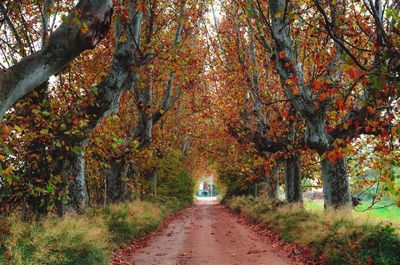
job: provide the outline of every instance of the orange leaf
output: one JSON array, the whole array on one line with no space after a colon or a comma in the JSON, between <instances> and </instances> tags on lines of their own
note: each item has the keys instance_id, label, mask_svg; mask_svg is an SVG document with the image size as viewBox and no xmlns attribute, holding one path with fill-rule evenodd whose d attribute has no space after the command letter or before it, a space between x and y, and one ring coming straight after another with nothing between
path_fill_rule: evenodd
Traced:
<instances>
[{"instance_id":1,"label":"orange leaf","mask_svg":"<svg viewBox=\"0 0 400 265\"><path fill-rule=\"evenodd\" d=\"M292 91L294 95L299 95L300 93L298 88L295 84L293 87L292 85Z\"/></svg>"},{"instance_id":2,"label":"orange leaf","mask_svg":"<svg viewBox=\"0 0 400 265\"><path fill-rule=\"evenodd\" d=\"M279 57L280 59L284 59L286 56L286 55L285 51L280 51L279 53Z\"/></svg>"},{"instance_id":3,"label":"orange leaf","mask_svg":"<svg viewBox=\"0 0 400 265\"><path fill-rule=\"evenodd\" d=\"M140 12L144 13L146 9L146 8L145 4L138 4L136 8L137 11Z\"/></svg>"},{"instance_id":4,"label":"orange leaf","mask_svg":"<svg viewBox=\"0 0 400 265\"><path fill-rule=\"evenodd\" d=\"M315 80L314 82L313 80L312 86L314 90L319 91L323 88L323 83L319 80Z\"/></svg>"},{"instance_id":5,"label":"orange leaf","mask_svg":"<svg viewBox=\"0 0 400 265\"><path fill-rule=\"evenodd\" d=\"M328 99L330 95L328 94L330 93L321 93L318 97L319 101L323 101L327 99L327 97Z\"/></svg>"}]
</instances>

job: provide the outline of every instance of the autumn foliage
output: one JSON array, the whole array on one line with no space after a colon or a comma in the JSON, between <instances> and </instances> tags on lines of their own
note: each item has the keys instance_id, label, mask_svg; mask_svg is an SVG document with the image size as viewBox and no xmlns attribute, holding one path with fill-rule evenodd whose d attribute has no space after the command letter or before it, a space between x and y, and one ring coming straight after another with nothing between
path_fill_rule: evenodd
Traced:
<instances>
[{"instance_id":1,"label":"autumn foliage","mask_svg":"<svg viewBox=\"0 0 400 265\"><path fill-rule=\"evenodd\" d=\"M239 0L235 1L157 0L97 1L85 0L1 1L0 9L0 215L9 216L18 213L26 220L39 219L50 214L64 215L69 212L84 214L102 206L142 199L176 210L192 201L196 180L207 174L217 176L219 188L228 197L239 195L265 195L272 204L284 198L288 204L303 205L303 191L322 188L325 210L343 209L347 213L366 193L372 209L380 201L387 201L389 206L400 205L400 128L399 121L400 73L400 5L398 1L286 0ZM132 228L130 209L111 206L103 217L104 225L118 223L115 234L126 240L124 232ZM19 232L5 225L0 228L9 233ZM153 228L164 215L158 214ZM46 221L43 227L54 233Z\"/></svg>"},{"instance_id":2,"label":"autumn foliage","mask_svg":"<svg viewBox=\"0 0 400 265\"><path fill-rule=\"evenodd\" d=\"M74 9L74 1L10 1L1 4L0 28L2 32L0 61L2 73L8 74L32 55L39 57L59 25L67 22L79 27L81 34L93 34L85 39L94 49L80 51L68 65L16 101L6 112L0 126L0 210L5 213L20 210L30 217L56 212L60 214L73 210L81 213L89 206L142 198L157 192L157 187L167 196L175 196L169 190L177 188L165 176L170 175L179 186L175 192L180 195L187 185L191 193L191 177L207 170L218 174L221 188L231 195L257 193L277 199L279 187L284 187L287 202L303 202L302 192L306 189L323 187L326 208L349 208L352 199L370 187L376 188L374 202L384 197L399 203L398 153L399 137L398 112L400 55L399 50L399 5L395 2L385 5L379 1L233 1L133 1L113 1L112 26L105 35L84 19L79 5ZM174 165L175 175L167 166Z\"/></svg>"}]
</instances>

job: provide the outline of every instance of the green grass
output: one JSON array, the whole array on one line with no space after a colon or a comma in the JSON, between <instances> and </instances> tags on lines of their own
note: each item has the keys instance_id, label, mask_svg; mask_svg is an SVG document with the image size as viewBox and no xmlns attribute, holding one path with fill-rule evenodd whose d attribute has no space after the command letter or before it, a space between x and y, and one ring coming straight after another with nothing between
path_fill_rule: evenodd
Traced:
<instances>
[{"instance_id":1,"label":"green grass","mask_svg":"<svg viewBox=\"0 0 400 265\"><path fill-rule=\"evenodd\" d=\"M379 208L388 204L381 202L376 203L372 208L378 208L380 209L370 209L363 211L369 207L370 202L362 202L362 204L356 207L353 211L353 215L361 217L371 218L376 221L388 222L392 222L396 225L400 225L400 207L397 207L397 205L393 205L388 207L383 208ZM304 205L307 210L316 211L323 211L323 200L310 200L304 202Z\"/></svg>"},{"instance_id":2,"label":"green grass","mask_svg":"<svg viewBox=\"0 0 400 265\"><path fill-rule=\"evenodd\" d=\"M370 205L367 203L362 204L364 205L360 205L356 208L356 212L359 214L365 214L369 216L387 220L390 221L396 222L400 224L400 209L397 205L393 205L388 207L377 209L370 209L363 212L359 212L366 209ZM378 207L385 206L383 203L379 203L372 207Z\"/></svg>"}]
</instances>

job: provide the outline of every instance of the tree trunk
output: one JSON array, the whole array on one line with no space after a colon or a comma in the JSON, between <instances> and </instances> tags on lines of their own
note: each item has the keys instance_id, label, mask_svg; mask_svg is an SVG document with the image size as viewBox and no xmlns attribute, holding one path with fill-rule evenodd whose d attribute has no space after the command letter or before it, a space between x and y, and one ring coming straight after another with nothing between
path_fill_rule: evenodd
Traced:
<instances>
[{"instance_id":1,"label":"tree trunk","mask_svg":"<svg viewBox=\"0 0 400 265\"><path fill-rule=\"evenodd\" d=\"M333 163L326 158L321 161L321 167L323 183L324 202L324 206L327 210L343 208L351 208L351 199L347 169L346 158L338 159Z\"/></svg>"},{"instance_id":2,"label":"tree trunk","mask_svg":"<svg viewBox=\"0 0 400 265\"><path fill-rule=\"evenodd\" d=\"M124 162L115 160L111 162L110 169L107 170L106 175L106 184L107 188L106 192L107 198L107 203L114 203L123 201L126 196L127 188L127 183L124 179L124 175L126 176L127 171L127 167Z\"/></svg>"},{"instance_id":3,"label":"tree trunk","mask_svg":"<svg viewBox=\"0 0 400 265\"><path fill-rule=\"evenodd\" d=\"M85 174L84 175L85 164L83 156L85 154L82 152L65 152L64 158L58 161L58 173L56 170L56 175L61 175L64 182L67 188L69 197L68 203L61 206L61 215L69 211L74 211L78 213L82 213L89 205L89 197Z\"/></svg>"},{"instance_id":4,"label":"tree trunk","mask_svg":"<svg viewBox=\"0 0 400 265\"><path fill-rule=\"evenodd\" d=\"M290 203L302 203L303 201L302 191L301 184L301 170L300 159L299 154L294 154L289 158L285 160L285 193L286 201Z\"/></svg>"},{"instance_id":5,"label":"tree trunk","mask_svg":"<svg viewBox=\"0 0 400 265\"><path fill-rule=\"evenodd\" d=\"M272 174L271 175L266 177L266 189L265 193L266 197L272 200L278 200L278 187L279 181L278 174L279 170L278 167L274 167L272 170Z\"/></svg>"},{"instance_id":6,"label":"tree trunk","mask_svg":"<svg viewBox=\"0 0 400 265\"><path fill-rule=\"evenodd\" d=\"M75 210L79 213L85 210L89 204L89 197L87 185L85 175L85 163L82 152L79 154L75 154L73 160L71 160L70 171L74 178L70 181L68 186L70 195L70 203Z\"/></svg>"}]
</instances>

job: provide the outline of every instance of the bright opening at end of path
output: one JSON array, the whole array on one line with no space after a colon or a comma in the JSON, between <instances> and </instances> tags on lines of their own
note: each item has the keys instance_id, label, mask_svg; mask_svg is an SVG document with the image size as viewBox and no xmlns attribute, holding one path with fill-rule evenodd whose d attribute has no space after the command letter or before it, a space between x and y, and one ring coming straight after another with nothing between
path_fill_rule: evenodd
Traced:
<instances>
[{"instance_id":1,"label":"bright opening at end of path","mask_svg":"<svg viewBox=\"0 0 400 265\"><path fill-rule=\"evenodd\" d=\"M219 193L218 189L215 184L214 176L210 175L212 176L206 176L201 178L198 183L198 189L196 190L195 197L195 203L198 204L211 204L218 203L218 197Z\"/></svg>"}]
</instances>

